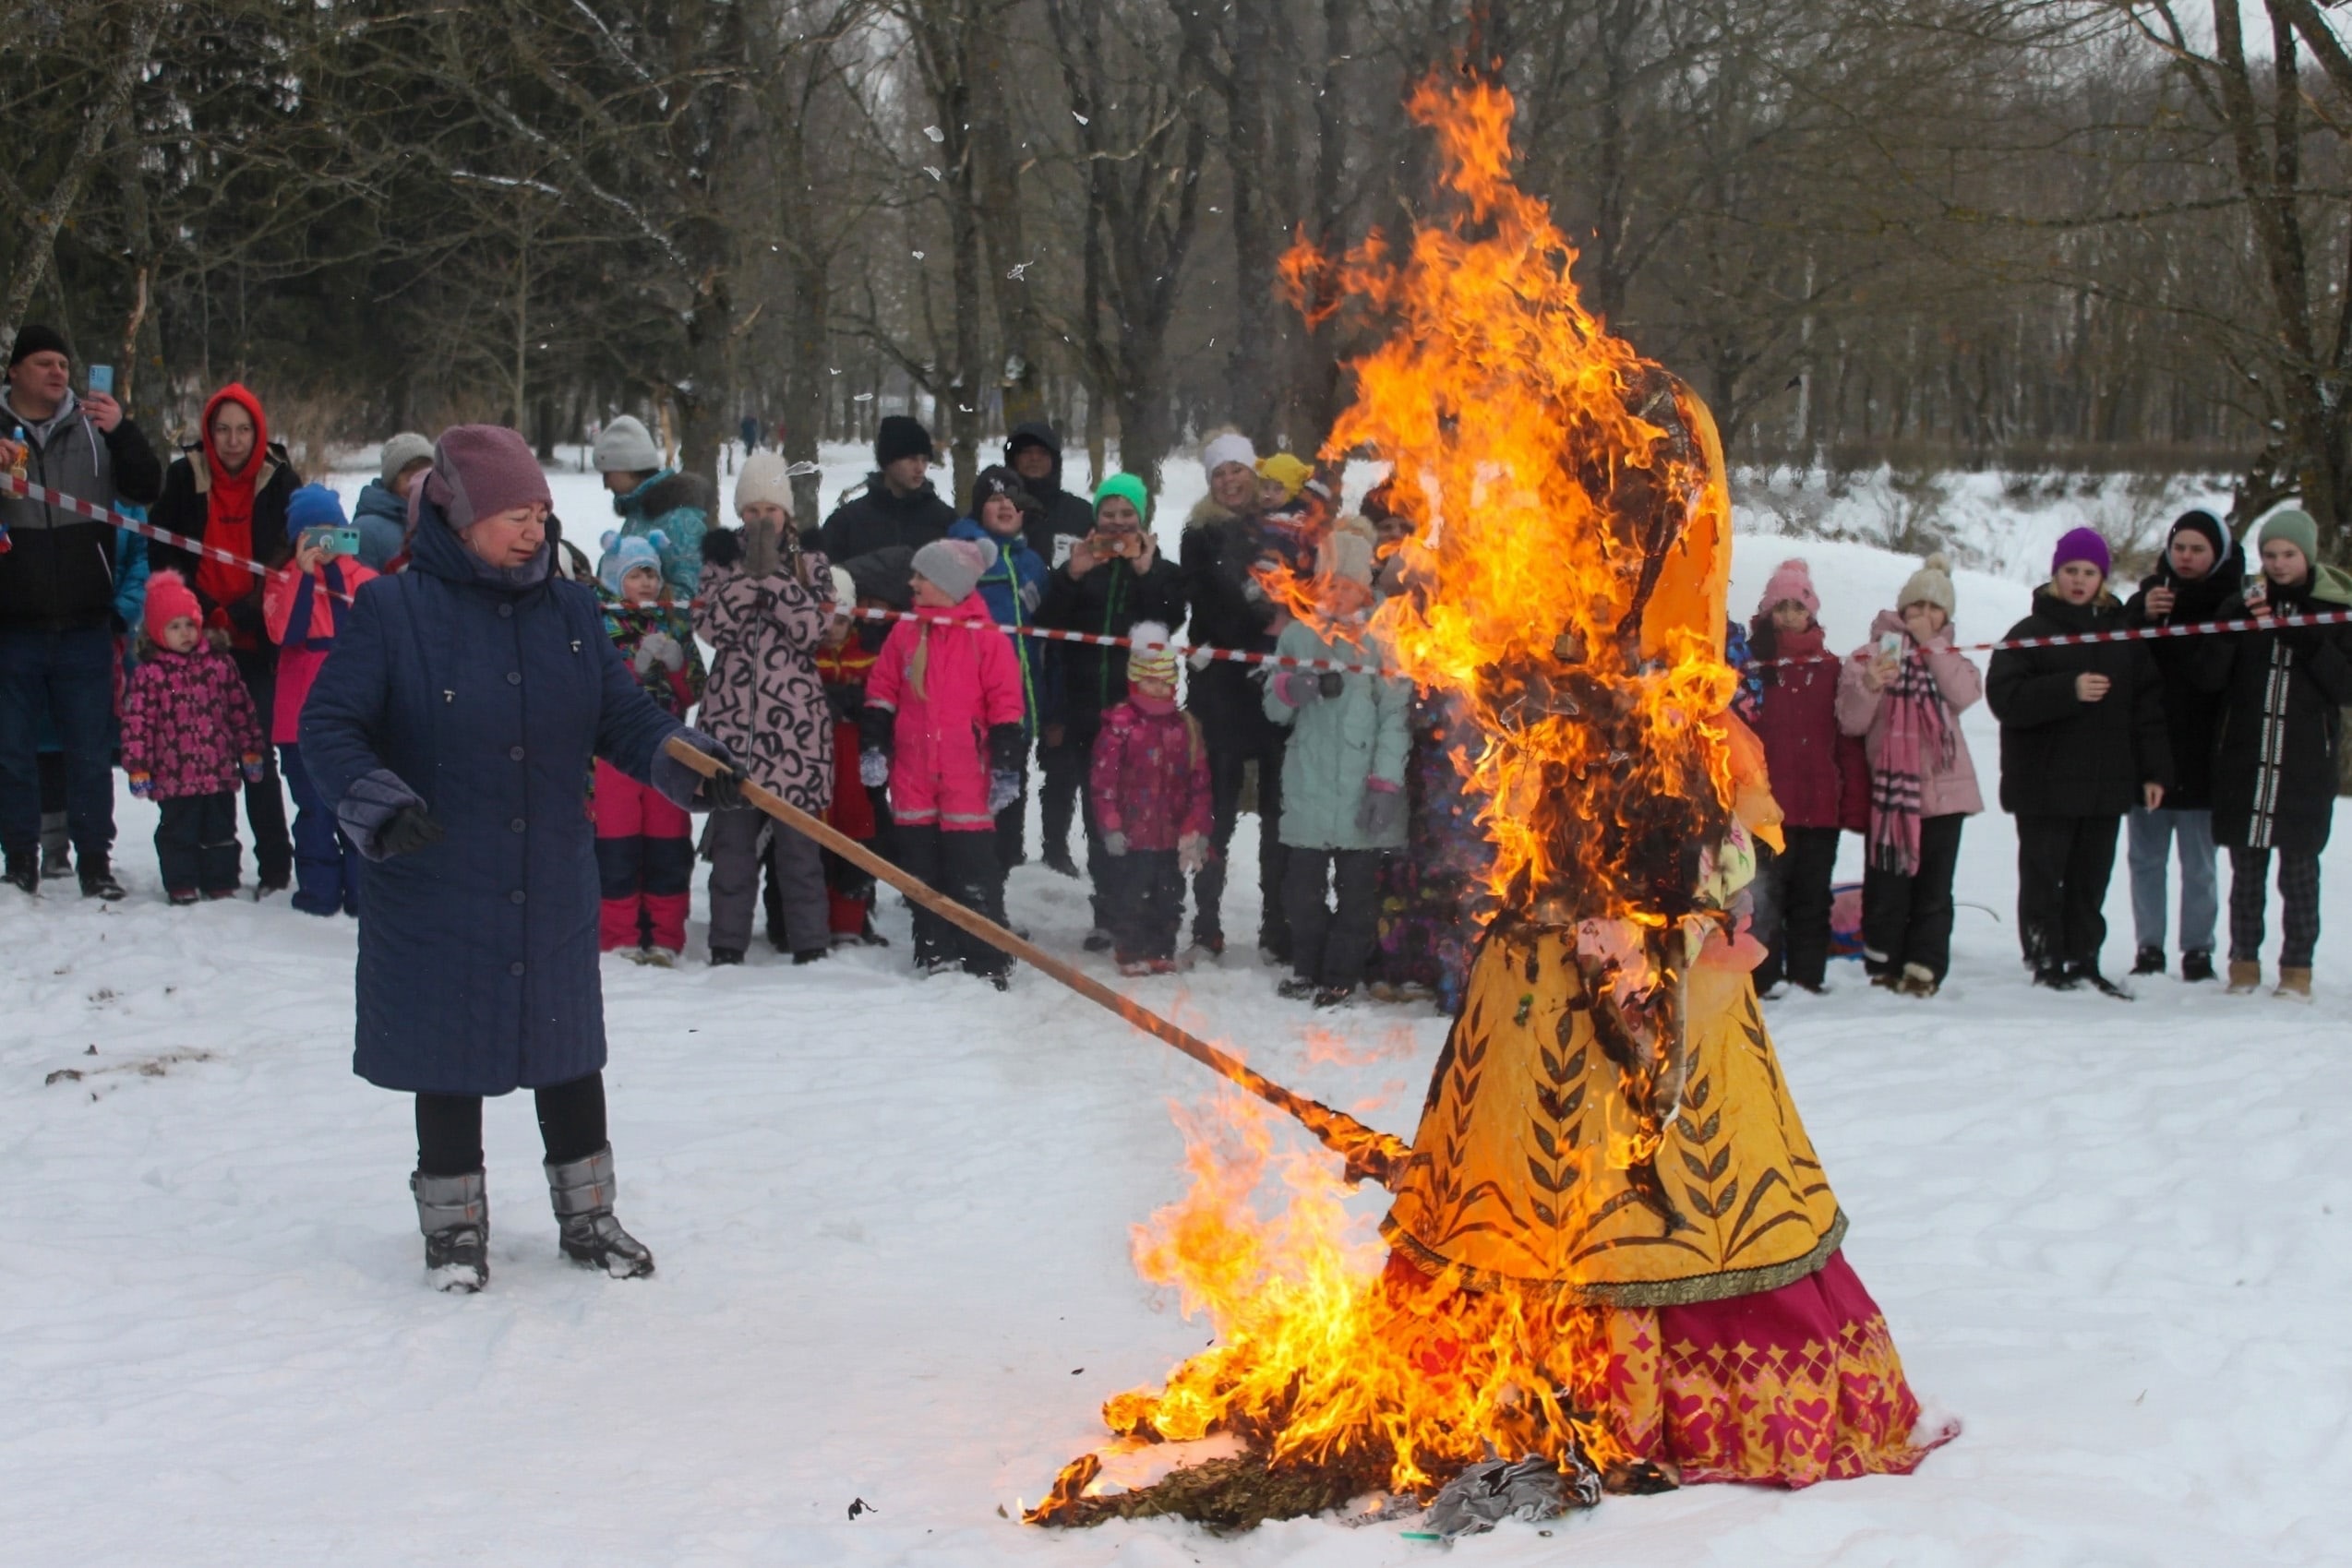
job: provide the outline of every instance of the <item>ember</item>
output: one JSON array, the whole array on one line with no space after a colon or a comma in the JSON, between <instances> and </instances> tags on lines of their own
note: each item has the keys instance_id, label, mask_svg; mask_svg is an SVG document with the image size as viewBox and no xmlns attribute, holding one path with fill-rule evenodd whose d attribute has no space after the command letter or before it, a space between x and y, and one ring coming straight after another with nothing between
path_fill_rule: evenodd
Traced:
<instances>
[{"instance_id":1,"label":"ember","mask_svg":"<svg viewBox=\"0 0 2352 1568\"><path fill-rule=\"evenodd\" d=\"M1337 277L1344 298L1394 324L1383 346L1356 365L1356 392L1325 452L1369 451L1394 463L1389 502L1417 528L1407 592L1383 605L1374 633L1418 686L1460 703L1478 738L1454 759L1484 808L1494 908L1409 1158L1357 1164L1394 1190L1386 1255L1350 1229L1341 1177L1300 1156L1281 1165L1285 1206L1261 1216L1252 1201L1273 1156L1260 1113L1242 1104L1184 1119L1192 1191L1136 1233L1137 1268L1214 1324L1218 1340L1151 1389L1110 1399L1105 1422L1128 1442L1239 1435L1249 1463L1104 1498L1094 1454L1073 1463L1033 1523L1170 1511L1228 1526L1330 1505L1369 1476L1420 1498L1490 1454L1597 1468L1615 1490L1649 1490L1684 1478L1805 1481L1912 1466L1915 1408L1881 1320L1836 1252L1845 1223L1787 1096L1755 1001L1742 924L1753 833L1772 843L1778 819L1749 738L1726 712L1734 679L1720 652L1731 534L1719 443L1703 404L1582 308L1569 275L1576 250L1508 174L1511 100L1499 87L1428 82L1409 107L1438 138L1446 214L1395 250L1378 234L1339 263L1297 257L1292 276ZM1794 1344L1718 1349L1704 1304L1790 1291ZM1275 568L1267 586L1302 607L1314 595Z\"/></svg>"}]
</instances>

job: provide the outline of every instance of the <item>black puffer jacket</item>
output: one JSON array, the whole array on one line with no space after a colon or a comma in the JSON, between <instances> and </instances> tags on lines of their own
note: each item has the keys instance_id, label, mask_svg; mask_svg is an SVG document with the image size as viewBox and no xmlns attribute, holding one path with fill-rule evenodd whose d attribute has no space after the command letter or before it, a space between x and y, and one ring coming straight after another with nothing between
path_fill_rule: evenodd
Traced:
<instances>
[{"instance_id":1,"label":"black puffer jacket","mask_svg":"<svg viewBox=\"0 0 2352 1568\"><path fill-rule=\"evenodd\" d=\"M1181 546L1181 569L1193 640L1198 644L1241 651L1272 652L1276 608L1253 581L1252 569L1268 552L1255 515L1236 513L1206 497L1187 518ZM1264 725L1262 688L1254 677L1258 665L1218 659L1194 670L1189 681L1187 705L1202 720L1212 747L1244 731L1254 735Z\"/></svg>"},{"instance_id":2,"label":"black puffer jacket","mask_svg":"<svg viewBox=\"0 0 2352 1568\"><path fill-rule=\"evenodd\" d=\"M2220 695L2212 773L2214 839L2229 847L2273 848L2294 854L2318 854L2329 842L2336 788L2342 709L2352 702L2352 628L2337 625L2230 634L2210 639L2209 682ZM2308 582L2297 591L2268 587L2270 606L2277 614L2349 609L2352 604L2316 595ZM2247 614L2242 597L2234 595L2224 607L2228 617Z\"/></svg>"},{"instance_id":3,"label":"black puffer jacket","mask_svg":"<svg viewBox=\"0 0 2352 1568\"><path fill-rule=\"evenodd\" d=\"M1018 473L1014 459L1020 449L1034 445L1049 451L1053 461L1050 474L1043 480L1023 479L1024 487L1042 503L1043 512L1028 514L1023 521L1026 543L1050 569L1056 564L1056 538L1083 538L1093 531L1094 510L1086 498L1062 489L1062 452L1061 440L1051 425L1041 421L1023 423L1013 430L1003 449L1005 465Z\"/></svg>"},{"instance_id":4,"label":"black puffer jacket","mask_svg":"<svg viewBox=\"0 0 2352 1568\"><path fill-rule=\"evenodd\" d=\"M2212 758L2221 703L2207 670L2207 644L2228 641L2226 638L2193 637L2159 638L2145 644L2159 674L2175 777L2164 804L2171 809L2207 810L2213 806ZM2124 608L2124 624L2132 627L2194 625L2217 620L2237 593L2246 569L2242 549L2233 545L2228 556L2202 578L2183 581L2164 559ZM2177 597L2169 616L2154 616L2145 608L2149 592L2160 587L2171 589Z\"/></svg>"},{"instance_id":5,"label":"black puffer jacket","mask_svg":"<svg viewBox=\"0 0 2352 1568\"><path fill-rule=\"evenodd\" d=\"M1185 608L1182 580L1176 567L1156 553L1150 569L1138 574L1128 560L1113 559L1095 567L1083 577L1073 577L1066 563L1050 573L1035 617L1038 626L1123 638L1138 621L1159 620L1174 634L1184 623ZM1065 720L1089 729L1103 711L1127 696L1127 649L1072 643L1060 646L1064 682Z\"/></svg>"},{"instance_id":6,"label":"black puffer jacket","mask_svg":"<svg viewBox=\"0 0 2352 1568\"><path fill-rule=\"evenodd\" d=\"M2139 804L2143 783L2173 784L2173 770L2159 676L2143 642L2118 641L2053 648L2002 648L1992 656L1986 681L1987 700L2000 725L2000 805L2011 815L2121 816ZM2031 614L2010 629L2004 640L2120 629L2123 608L2109 596L2086 606L2070 604L2045 590L2036 592ZM2103 699L2087 704L2076 694L2076 677L2085 672L2105 675L2112 684Z\"/></svg>"},{"instance_id":7,"label":"black puffer jacket","mask_svg":"<svg viewBox=\"0 0 2352 1568\"><path fill-rule=\"evenodd\" d=\"M31 631L76 630L107 624L113 610L118 529L30 498L0 497L0 522L8 529L11 549L0 557L0 628ZM0 436L21 431L28 449L26 477L32 483L109 509L124 502L144 505L156 499L162 471L155 453L134 422L125 417L112 433L102 434L76 403L38 425L0 403Z\"/></svg>"},{"instance_id":8,"label":"black puffer jacket","mask_svg":"<svg viewBox=\"0 0 2352 1568\"><path fill-rule=\"evenodd\" d=\"M821 550L830 560L846 563L881 549L902 547L912 550L945 537L956 519L956 514L927 481L919 489L903 497L890 491L879 472L870 475L862 492L838 506L813 535L803 535L804 549Z\"/></svg>"}]
</instances>

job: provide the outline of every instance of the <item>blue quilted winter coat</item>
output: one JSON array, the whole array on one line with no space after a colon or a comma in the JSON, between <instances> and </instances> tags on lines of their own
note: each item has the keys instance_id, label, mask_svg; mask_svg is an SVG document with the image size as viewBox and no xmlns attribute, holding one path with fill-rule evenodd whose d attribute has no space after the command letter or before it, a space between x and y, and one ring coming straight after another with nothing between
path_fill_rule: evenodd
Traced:
<instances>
[{"instance_id":1,"label":"blue quilted winter coat","mask_svg":"<svg viewBox=\"0 0 2352 1568\"><path fill-rule=\"evenodd\" d=\"M362 587L302 712L301 753L309 777L371 863L357 960L355 1073L389 1090L487 1095L569 1082L602 1069L606 1056L598 968L598 872L584 797L593 756L681 801L691 798L694 777L658 749L682 725L647 697L605 632L593 591L549 576L546 550L531 566L502 572L478 561L429 504L421 509L411 570ZM376 835L406 801L422 801L447 836L422 850L377 861Z\"/></svg>"}]
</instances>

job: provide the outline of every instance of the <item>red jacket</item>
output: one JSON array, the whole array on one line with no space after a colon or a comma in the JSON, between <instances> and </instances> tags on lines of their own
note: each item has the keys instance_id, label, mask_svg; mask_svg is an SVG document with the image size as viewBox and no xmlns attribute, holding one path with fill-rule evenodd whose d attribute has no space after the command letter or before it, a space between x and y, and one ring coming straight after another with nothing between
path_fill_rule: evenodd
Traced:
<instances>
[{"instance_id":1,"label":"red jacket","mask_svg":"<svg viewBox=\"0 0 2352 1568\"><path fill-rule=\"evenodd\" d=\"M1204 739L1196 718L1170 705L1164 712L1146 712L1133 696L1107 710L1091 756L1090 796L1101 832L1124 833L1132 850L1173 851L1182 836L1211 832L1210 778Z\"/></svg>"},{"instance_id":2,"label":"red jacket","mask_svg":"<svg viewBox=\"0 0 2352 1568\"><path fill-rule=\"evenodd\" d=\"M281 647L270 725L272 743L297 743L300 713L349 605L348 597L379 575L352 557L333 557L322 563L318 577L306 577L289 569L267 578L263 592L265 621L270 640ZM296 613L306 600L309 606L306 622L300 629L292 628Z\"/></svg>"}]
</instances>

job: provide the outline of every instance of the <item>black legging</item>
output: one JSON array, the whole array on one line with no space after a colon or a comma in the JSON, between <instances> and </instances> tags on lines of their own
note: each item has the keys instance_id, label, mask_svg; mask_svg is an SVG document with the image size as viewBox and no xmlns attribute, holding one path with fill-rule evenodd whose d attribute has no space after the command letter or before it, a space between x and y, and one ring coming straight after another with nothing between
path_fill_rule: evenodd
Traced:
<instances>
[{"instance_id":1,"label":"black legging","mask_svg":"<svg viewBox=\"0 0 2352 1568\"><path fill-rule=\"evenodd\" d=\"M430 1176L462 1176L484 1170L482 1141L483 1096L418 1093L415 1107L420 1173ZM607 1143L606 1109L601 1071L570 1082L533 1091L546 1159L553 1164L570 1163L595 1153Z\"/></svg>"}]
</instances>

